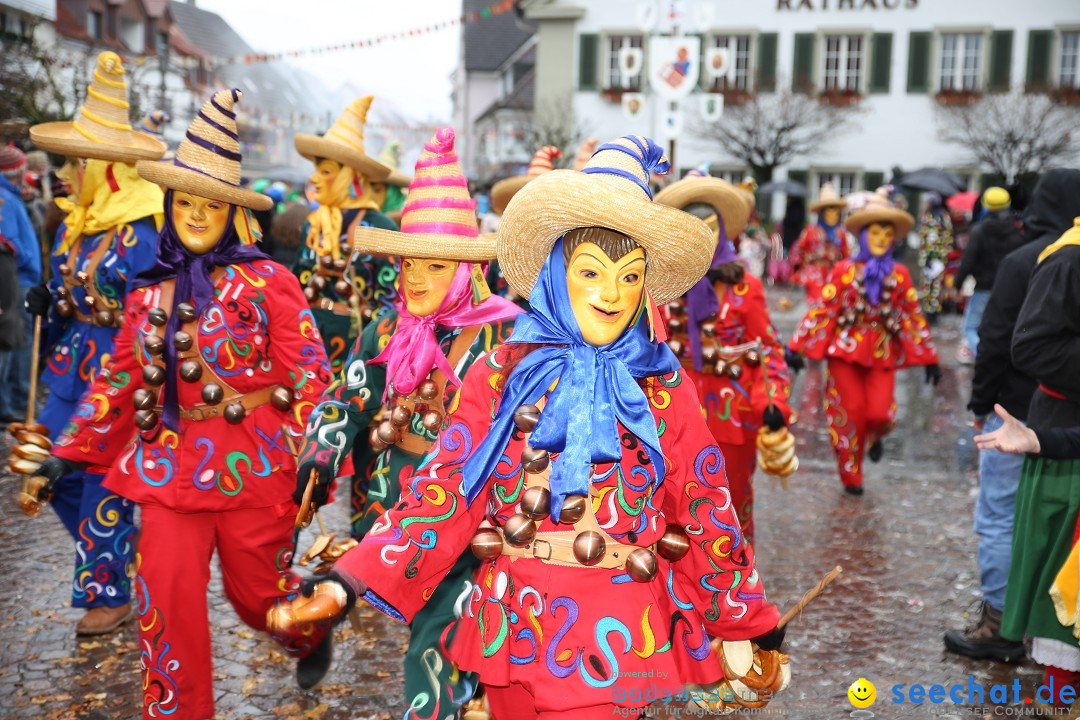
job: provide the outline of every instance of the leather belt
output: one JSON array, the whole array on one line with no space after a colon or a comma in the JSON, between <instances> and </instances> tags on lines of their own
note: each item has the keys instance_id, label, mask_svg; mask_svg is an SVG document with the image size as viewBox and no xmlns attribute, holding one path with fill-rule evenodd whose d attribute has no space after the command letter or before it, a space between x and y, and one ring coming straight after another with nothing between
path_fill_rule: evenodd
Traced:
<instances>
[{"instance_id":1,"label":"leather belt","mask_svg":"<svg viewBox=\"0 0 1080 720\"><path fill-rule=\"evenodd\" d=\"M179 408L179 416L183 419L199 422L223 416L226 407L232 404L240 404L244 409L246 414L255 409L269 403L272 393L279 386L275 385L245 394L241 394L226 398L216 405L199 404L189 408ZM162 407L155 408L160 415Z\"/></svg>"},{"instance_id":2,"label":"leather belt","mask_svg":"<svg viewBox=\"0 0 1080 720\"><path fill-rule=\"evenodd\" d=\"M123 309L111 310L113 320L112 324L104 325L97 320L96 313L92 313L89 315L84 314L76 307L73 313L73 317L80 322L87 323L98 327L117 328L122 327L123 323Z\"/></svg>"},{"instance_id":3,"label":"leather belt","mask_svg":"<svg viewBox=\"0 0 1080 720\"><path fill-rule=\"evenodd\" d=\"M348 303L331 301L329 298L319 298L311 303L311 307L331 312L336 315L345 316L351 316L352 312L352 308Z\"/></svg>"},{"instance_id":4,"label":"leather belt","mask_svg":"<svg viewBox=\"0 0 1080 720\"><path fill-rule=\"evenodd\" d=\"M573 552L573 545L579 531L575 530L570 531L538 532L532 542L522 547L517 547L508 543L501 528L497 528L498 532L503 539L502 554L512 558L534 558L550 564L563 566L611 569L620 569L625 567L627 557L635 550L643 548L655 552L656 544L648 546L627 545L618 542L605 532L600 531L605 541L605 554L595 565L587 566L578 561Z\"/></svg>"}]
</instances>

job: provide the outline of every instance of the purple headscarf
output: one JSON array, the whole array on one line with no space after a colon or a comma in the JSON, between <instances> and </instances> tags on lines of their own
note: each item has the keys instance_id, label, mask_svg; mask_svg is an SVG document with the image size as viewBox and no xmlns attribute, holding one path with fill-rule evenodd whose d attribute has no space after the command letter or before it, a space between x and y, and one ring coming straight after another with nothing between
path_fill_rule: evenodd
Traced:
<instances>
[{"instance_id":1,"label":"purple headscarf","mask_svg":"<svg viewBox=\"0 0 1080 720\"><path fill-rule=\"evenodd\" d=\"M176 308L180 303L189 302L195 306L198 314L214 299L214 287L210 274L216 267L260 260L270 260L270 257L254 246L243 245L233 225L237 206L231 204L224 235L214 247L203 255L193 254L182 244L172 219L173 189L164 193L165 222L159 235L155 265L139 274L132 282L132 288L148 287L172 278L176 279L173 303L165 330L164 352L166 375L163 415L164 424L172 430L179 430L177 387L176 350L171 339L179 327Z\"/></svg>"},{"instance_id":2,"label":"purple headscarf","mask_svg":"<svg viewBox=\"0 0 1080 720\"><path fill-rule=\"evenodd\" d=\"M863 228L859 233L860 245L860 250L854 260L858 262L864 262L864 283L867 294L867 298L871 304L876 306L880 301L883 280L890 275L893 269L893 262L891 248L880 256L873 255L868 244L868 228Z\"/></svg>"},{"instance_id":3,"label":"purple headscarf","mask_svg":"<svg viewBox=\"0 0 1080 720\"><path fill-rule=\"evenodd\" d=\"M702 348L700 336L700 324L717 313L719 309L719 299L713 286L713 280L706 275L687 292L688 333L694 367L699 372L702 368ZM713 270L724 264L738 261L739 257L732 241L727 238L723 221L719 218L719 234L718 241L710 267Z\"/></svg>"}]
</instances>

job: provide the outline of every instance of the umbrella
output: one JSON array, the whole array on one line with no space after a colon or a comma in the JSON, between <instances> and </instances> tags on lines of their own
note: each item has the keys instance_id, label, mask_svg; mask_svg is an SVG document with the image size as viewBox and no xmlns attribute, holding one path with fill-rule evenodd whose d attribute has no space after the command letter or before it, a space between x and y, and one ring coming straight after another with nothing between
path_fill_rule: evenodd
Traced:
<instances>
[{"instance_id":1,"label":"umbrella","mask_svg":"<svg viewBox=\"0 0 1080 720\"><path fill-rule=\"evenodd\" d=\"M911 189L937 192L944 197L948 197L964 190L966 183L959 177L941 168L925 167L904 175L899 179L899 185Z\"/></svg>"},{"instance_id":2,"label":"umbrella","mask_svg":"<svg viewBox=\"0 0 1080 720\"><path fill-rule=\"evenodd\" d=\"M791 180L767 182L758 189L759 193L765 194L782 193L790 196L805 197L809 194L805 185L796 181Z\"/></svg>"},{"instance_id":3,"label":"umbrella","mask_svg":"<svg viewBox=\"0 0 1080 720\"><path fill-rule=\"evenodd\" d=\"M955 212L962 212L969 213L973 211L975 204L979 197L979 193L968 191L956 193L947 199L946 204L949 209Z\"/></svg>"}]
</instances>

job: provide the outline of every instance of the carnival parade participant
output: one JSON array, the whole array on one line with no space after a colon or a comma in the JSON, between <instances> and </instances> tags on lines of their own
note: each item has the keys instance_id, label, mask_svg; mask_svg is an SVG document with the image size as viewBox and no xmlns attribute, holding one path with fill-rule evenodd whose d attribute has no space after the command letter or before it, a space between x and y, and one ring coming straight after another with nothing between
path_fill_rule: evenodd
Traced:
<instances>
[{"instance_id":1,"label":"carnival parade participant","mask_svg":"<svg viewBox=\"0 0 1080 720\"><path fill-rule=\"evenodd\" d=\"M925 365L926 381L936 384L942 375L928 325L919 307L919 298L906 268L891 258L892 245L912 229L913 217L890 202L887 188L880 188L864 207L846 219L846 229L860 238L860 252L855 258L837 263L822 291L822 302L811 306L788 344L791 350L817 360L827 359L825 406L831 440L845 491L856 496L863 494L862 459L868 448L871 461L881 459L881 440L893 429L895 414L894 387L896 370L915 365Z\"/></svg>"},{"instance_id":2,"label":"carnival parade participant","mask_svg":"<svg viewBox=\"0 0 1080 720\"><path fill-rule=\"evenodd\" d=\"M407 189L413 179L398 169L400 154L400 143L396 141L391 141L384 147L379 156L378 161L390 169L390 174L383 180L371 180L370 185L370 193L378 206L378 210L396 224L400 224L402 209L406 200Z\"/></svg>"},{"instance_id":3,"label":"carnival parade participant","mask_svg":"<svg viewBox=\"0 0 1080 720\"><path fill-rule=\"evenodd\" d=\"M165 187L166 220L159 239L156 265L135 278L111 361L96 378L40 473L53 480L77 466L107 467L106 488L141 505L142 523L136 559L144 717L212 718L214 711L213 675L206 590L213 551L218 552L226 596L245 624L262 631L268 607L292 596L299 582L288 568L293 542L295 459L292 448L331 375L310 310L292 274L253 247L260 232L250 211L269 207L271 199L240 187L241 159L234 108L242 93L222 90L205 103L193 121L172 162L138 162L139 175ZM301 687L314 686L329 666L331 650L327 626L308 625L274 635L290 654L300 658L296 676Z\"/></svg>"},{"instance_id":4,"label":"carnival parade participant","mask_svg":"<svg viewBox=\"0 0 1080 720\"><path fill-rule=\"evenodd\" d=\"M936 192L931 192L927 194L923 213L920 217L918 231L920 242L919 262L921 269L921 284L920 295L923 311L930 322L935 322L937 317L944 309L946 266L950 253L953 249L954 241L952 222L942 196Z\"/></svg>"},{"instance_id":5,"label":"carnival parade participant","mask_svg":"<svg viewBox=\"0 0 1080 720\"><path fill-rule=\"evenodd\" d=\"M832 184L827 182L822 185L818 197L810 207L811 211L817 214L817 222L805 228L790 251L790 259L793 272L793 282L804 286L807 304L814 304L820 301L822 288L828 280L833 269L838 262L850 256L851 244L841 220L841 215L846 206L845 200L837 194Z\"/></svg>"},{"instance_id":6,"label":"carnival parade participant","mask_svg":"<svg viewBox=\"0 0 1080 720\"><path fill-rule=\"evenodd\" d=\"M41 380L50 390L40 418L54 442L77 413L82 396L112 353L115 338L123 321L123 309L137 275L154 265L158 232L164 220L161 189L137 175L135 161L161 159L166 145L129 126L126 75L119 55L109 51L99 54L85 102L72 121L37 124L30 129L31 139L43 150L67 156L68 161L60 173L71 185L72 196L55 200L67 214L58 231L51 254L52 280L29 291L26 304L30 312L48 320L44 356L48 360ZM75 627L77 635L109 633L132 617L131 592L134 534L133 503L103 485L105 464L97 469L80 468L62 476L55 484L52 505L76 545L71 605L88 610Z\"/></svg>"},{"instance_id":7,"label":"carnival parade participant","mask_svg":"<svg viewBox=\"0 0 1080 720\"><path fill-rule=\"evenodd\" d=\"M355 227L367 226L395 230L398 226L380 211L371 191L372 181L386 181L391 170L366 154L364 148L364 131L367 113L373 98L367 95L351 103L327 132L321 136L298 133L293 137L297 151L316 166L310 179L319 206L310 214L302 232L303 242L293 270L301 282L312 309L334 373L342 371L348 353L359 335L362 323L371 318L381 309L393 307L396 274L388 259L377 259L354 252L350 241Z\"/></svg>"},{"instance_id":8,"label":"carnival parade participant","mask_svg":"<svg viewBox=\"0 0 1080 720\"><path fill-rule=\"evenodd\" d=\"M746 271L730 238L739 238L752 211L744 195L737 188L717 177L688 177L665 188L655 196L655 202L680 209L707 220L714 229L716 248L709 271L684 297L667 306L671 336L669 344L682 363L683 373L696 386L712 435L723 454L731 497L746 539L753 539L753 493L751 481L756 465L758 430L764 425L774 432L785 426L791 413L787 400L790 393L790 381L784 357L784 349L771 322L761 280Z\"/></svg>"},{"instance_id":9,"label":"carnival parade participant","mask_svg":"<svg viewBox=\"0 0 1080 720\"><path fill-rule=\"evenodd\" d=\"M360 597L397 620L411 621L469 545L484 561L449 646L449 657L462 669L479 673L495 718L610 718L614 712L645 707L646 676L665 674L673 684L713 682L725 674L708 637L774 648L782 641L776 608L767 601L751 549L741 531L723 473L724 460L701 416L696 391L680 372L678 361L656 333L656 305L679 298L703 276L713 255L712 232L699 219L651 201L650 172L670 169L659 145L645 137L627 136L601 146L583 171L556 170L530 182L509 204L498 235L498 255L510 284L532 304L530 312L518 317L511 340L471 367L434 447L401 499L305 598L273 611L271 621L287 626L309 614L334 616ZM772 681L759 684L772 694L785 683L786 657L760 649Z\"/></svg>"},{"instance_id":10,"label":"carnival parade participant","mask_svg":"<svg viewBox=\"0 0 1080 720\"><path fill-rule=\"evenodd\" d=\"M520 309L511 302L491 294L484 279L482 263L495 258L494 236L479 237L465 178L458 163L452 128L442 129L425 145L402 217L402 232L359 227L352 236L358 252L402 257L396 307L365 327L341 377L330 387L311 416L299 466L298 503L313 470L318 476L315 505L325 502L330 483L354 445L363 446L370 457L357 471L369 485L365 504L353 507L353 537L362 538L401 497L402 487L430 451L448 408L454 407L462 378L477 359L507 340ZM476 685L474 674L460 672L440 651L440 638L454 619L454 602L466 589L479 560L467 550L411 622L409 647L405 659L405 692L410 718L446 717L471 698ZM369 427L378 412L383 419L373 431Z\"/></svg>"}]
</instances>

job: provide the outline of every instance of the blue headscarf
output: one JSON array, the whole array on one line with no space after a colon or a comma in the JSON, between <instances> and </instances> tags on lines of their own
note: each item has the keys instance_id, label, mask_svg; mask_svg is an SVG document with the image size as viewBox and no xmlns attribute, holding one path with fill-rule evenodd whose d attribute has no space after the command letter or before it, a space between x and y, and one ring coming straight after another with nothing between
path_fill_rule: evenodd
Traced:
<instances>
[{"instance_id":1,"label":"blue headscarf","mask_svg":"<svg viewBox=\"0 0 1080 720\"><path fill-rule=\"evenodd\" d=\"M520 405L535 402L558 380L528 444L560 455L552 463L550 482L552 518L558 520L564 497L573 494L588 495L592 462L618 462L623 451L616 419L642 442L655 472L655 485L665 477L666 468L650 404L635 378L668 374L679 368L679 362L666 344L651 340L647 315L650 309L642 305L632 326L613 342L600 348L590 345L583 338L569 300L562 237L549 254L530 297L530 312L519 316L509 343L539 343L544 345L525 356L507 379L500 406L485 438L464 465L464 487L468 503L475 501L501 459L514 428L513 414Z\"/></svg>"},{"instance_id":2,"label":"blue headscarf","mask_svg":"<svg viewBox=\"0 0 1080 720\"><path fill-rule=\"evenodd\" d=\"M854 261L864 263L864 282L867 293L867 298L871 304L876 306L880 301L883 280L891 274L894 262L891 247L879 256L875 256L870 250L868 242L868 229L864 228L859 232L860 250Z\"/></svg>"},{"instance_id":3,"label":"blue headscarf","mask_svg":"<svg viewBox=\"0 0 1080 720\"><path fill-rule=\"evenodd\" d=\"M831 244L839 246L840 242L836 232L840 224L839 220L834 224L830 225L825 221L824 210L818 214L817 225L823 229L826 240Z\"/></svg>"}]
</instances>

